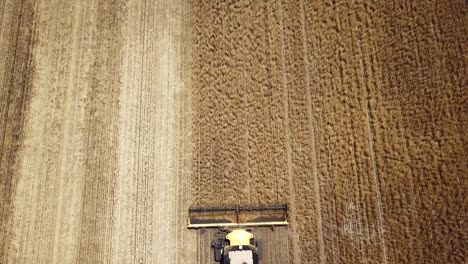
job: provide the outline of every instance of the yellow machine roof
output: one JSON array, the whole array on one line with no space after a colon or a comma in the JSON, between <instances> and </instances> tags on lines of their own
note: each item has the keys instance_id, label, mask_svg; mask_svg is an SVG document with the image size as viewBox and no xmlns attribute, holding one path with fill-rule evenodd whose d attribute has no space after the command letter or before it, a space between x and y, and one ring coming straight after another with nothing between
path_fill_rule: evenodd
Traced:
<instances>
[{"instance_id":1,"label":"yellow machine roof","mask_svg":"<svg viewBox=\"0 0 468 264\"><path fill-rule=\"evenodd\" d=\"M250 245L250 239L253 238L253 234L242 229L238 229L230 232L226 237L230 242L230 246L235 246Z\"/></svg>"}]
</instances>

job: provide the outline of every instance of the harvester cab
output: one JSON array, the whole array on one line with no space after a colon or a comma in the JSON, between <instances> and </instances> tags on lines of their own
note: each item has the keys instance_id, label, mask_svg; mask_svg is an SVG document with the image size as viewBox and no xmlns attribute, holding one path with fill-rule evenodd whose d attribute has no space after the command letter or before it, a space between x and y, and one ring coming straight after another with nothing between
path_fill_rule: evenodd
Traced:
<instances>
[{"instance_id":1,"label":"harvester cab","mask_svg":"<svg viewBox=\"0 0 468 264\"><path fill-rule=\"evenodd\" d=\"M188 228L195 229L218 228L217 236L212 243L214 251L215 260L223 264L258 264L262 256L262 241L257 239L250 228L257 227L263 227L288 226L288 206L284 204L282 205L254 206L242 207L195 207L189 208ZM229 230L224 228L231 228Z\"/></svg>"},{"instance_id":2,"label":"harvester cab","mask_svg":"<svg viewBox=\"0 0 468 264\"><path fill-rule=\"evenodd\" d=\"M262 257L262 249L263 251L261 240L257 240L252 233L244 229L235 229L231 231L221 230L217 233L217 238L212 242L212 246L214 249L214 255L215 261L219 262L222 264L258 264Z\"/></svg>"}]
</instances>

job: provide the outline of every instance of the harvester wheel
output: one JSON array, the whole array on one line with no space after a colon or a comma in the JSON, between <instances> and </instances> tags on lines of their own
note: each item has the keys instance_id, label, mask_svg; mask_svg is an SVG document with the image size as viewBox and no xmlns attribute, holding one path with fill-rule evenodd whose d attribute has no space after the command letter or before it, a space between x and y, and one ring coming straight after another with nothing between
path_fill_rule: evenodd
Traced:
<instances>
[{"instance_id":1,"label":"harvester wheel","mask_svg":"<svg viewBox=\"0 0 468 264\"><path fill-rule=\"evenodd\" d=\"M215 248L214 252L215 256L215 261L217 262L221 262L223 253L223 249L221 248Z\"/></svg>"},{"instance_id":2,"label":"harvester wheel","mask_svg":"<svg viewBox=\"0 0 468 264\"><path fill-rule=\"evenodd\" d=\"M260 261L263 257L263 240L259 239L256 240L256 245L258 258Z\"/></svg>"}]
</instances>

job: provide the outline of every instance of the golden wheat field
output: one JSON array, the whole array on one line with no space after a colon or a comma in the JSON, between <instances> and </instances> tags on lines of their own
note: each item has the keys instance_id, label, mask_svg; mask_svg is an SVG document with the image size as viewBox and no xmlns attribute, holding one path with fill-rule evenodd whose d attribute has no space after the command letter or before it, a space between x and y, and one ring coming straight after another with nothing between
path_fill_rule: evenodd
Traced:
<instances>
[{"instance_id":1,"label":"golden wheat field","mask_svg":"<svg viewBox=\"0 0 468 264\"><path fill-rule=\"evenodd\" d=\"M102 263L215 264L210 246L215 230L187 230L187 209L191 206L213 206L289 204L289 227L253 229L265 244L263 264L356 263L463 263L467 260L468 120L468 5L462 0L389 1L277 0L191 0L0 0L0 263Z\"/></svg>"}]
</instances>

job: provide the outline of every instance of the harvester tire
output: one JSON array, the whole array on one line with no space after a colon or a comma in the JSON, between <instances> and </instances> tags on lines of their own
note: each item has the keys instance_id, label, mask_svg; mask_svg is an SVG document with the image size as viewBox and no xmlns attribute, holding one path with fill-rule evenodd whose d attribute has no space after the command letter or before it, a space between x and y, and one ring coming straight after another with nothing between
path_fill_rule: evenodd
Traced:
<instances>
[{"instance_id":1,"label":"harvester tire","mask_svg":"<svg viewBox=\"0 0 468 264\"><path fill-rule=\"evenodd\" d=\"M223 249L221 248L216 248L214 249L215 261L217 262L221 262L223 253Z\"/></svg>"},{"instance_id":2,"label":"harvester tire","mask_svg":"<svg viewBox=\"0 0 468 264\"><path fill-rule=\"evenodd\" d=\"M261 260L263 257L263 240L259 239L256 240L257 255L259 260Z\"/></svg>"}]
</instances>

